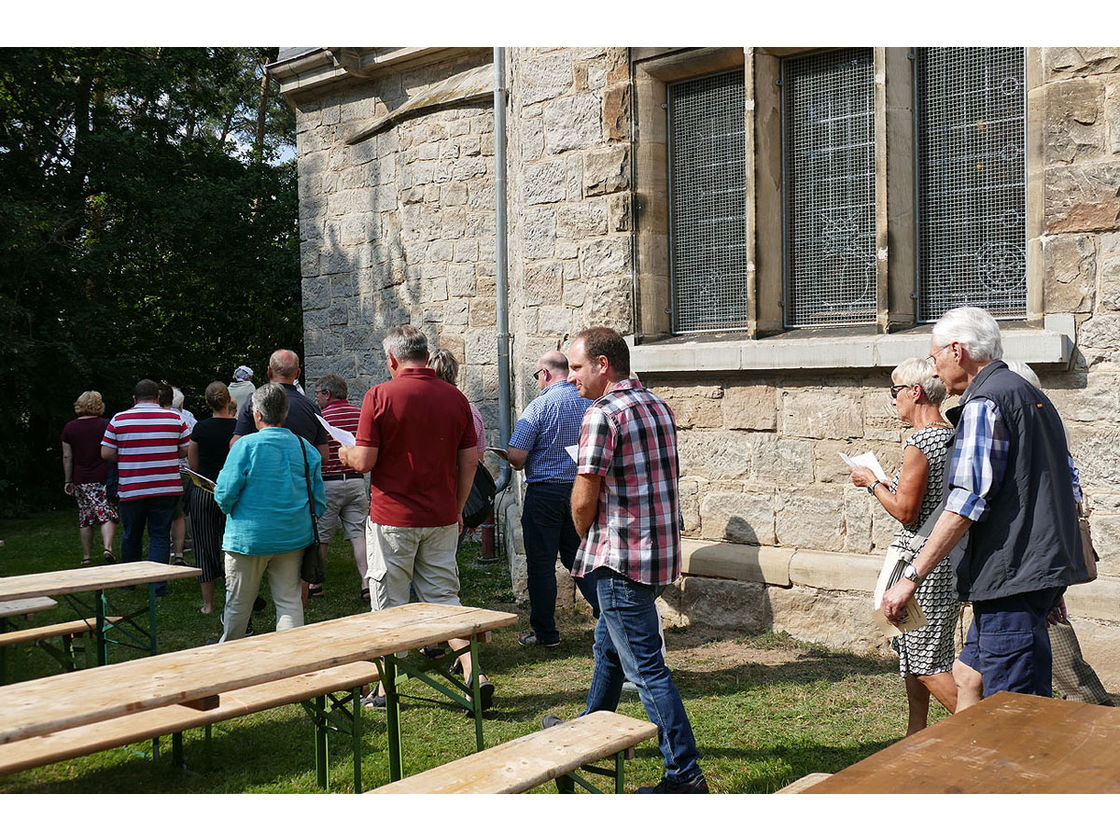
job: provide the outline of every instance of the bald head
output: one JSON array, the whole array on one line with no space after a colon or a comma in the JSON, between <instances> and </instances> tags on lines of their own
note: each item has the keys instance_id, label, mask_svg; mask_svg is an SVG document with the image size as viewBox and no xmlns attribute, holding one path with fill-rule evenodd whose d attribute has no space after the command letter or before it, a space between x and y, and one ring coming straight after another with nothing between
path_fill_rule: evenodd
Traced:
<instances>
[{"instance_id":1,"label":"bald head","mask_svg":"<svg viewBox=\"0 0 1120 840\"><path fill-rule=\"evenodd\" d=\"M557 350L549 350L537 359L534 375L538 385L542 391L551 385L566 380L568 373L568 361L565 355Z\"/></svg>"},{"instance_id":2,"label":"bald head","mask_svg":"<svg viewBox=\"0 0 1120 840\"><path fill-rule=\"evenodd\" d=\"M268 377L272 381L291 384L298 378L300 371L298 355L293 351L285 349L278 349L270 356L268 368Z\"/></svg>"}]
</instances>

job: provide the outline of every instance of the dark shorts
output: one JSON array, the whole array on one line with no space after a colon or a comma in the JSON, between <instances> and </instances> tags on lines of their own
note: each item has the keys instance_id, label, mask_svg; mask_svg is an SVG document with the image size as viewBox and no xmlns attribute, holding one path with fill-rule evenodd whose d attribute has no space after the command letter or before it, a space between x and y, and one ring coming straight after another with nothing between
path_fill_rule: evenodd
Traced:
<instances>
[{"instance_id":1,"label":"dark shorts","mask_svg":"<svg viewBox=\"0 0 1120 840\"><path fill-rule=\"evenodd\" d=\"M994 600L973 602L973 621L959 658L961 662L979 672L983 680L983 696L987 697L1001 690L1047 697L1051 696L1052 660L1046 617L1065 589L1059 587Z\"/></svg>"}]
</instances>

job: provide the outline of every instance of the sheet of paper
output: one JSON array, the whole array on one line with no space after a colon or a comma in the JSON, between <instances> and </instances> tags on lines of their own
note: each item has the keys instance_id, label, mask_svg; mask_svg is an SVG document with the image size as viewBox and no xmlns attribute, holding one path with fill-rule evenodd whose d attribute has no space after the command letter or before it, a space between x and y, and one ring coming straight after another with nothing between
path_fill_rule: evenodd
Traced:
<instances>
[{"instance_id":1,"label":"sheet of paper","mask_svg":"<svg viewBox=\"0 0 1120 840\"><path fill-rule=\"evenodd\" d=\"M568 453L572 460L578 463L578 444L573 444L573 445L565 447L565 451Z\"/></svg>"},{"instance_id":2,"label":"sheet of paper","mask_svg":"<svg viewBox=\"0 0 1120 840\"><path fill-rule=\"evenodd\" d=\"M180 466L180 473L187 476L195 486L208 492L213 493L215 486L214 481L186 467Z\"/></svg>"},{"instance_id":3,"label":"sheet of paper","mask_svg":"<svg viewBox=\"0 0 1120 840\"><path fill-rule=\"evenodd\" d=\"M877 479L884 483L889 484L890 482L873 452L868 451L855 456L849 456L843 453L837 453L850 468L863 467L870 469Z\"/></svg>"},{"instance_id":4,"label":"sheet of paper","mask_svg":"<svg viewBox=\"0 0 1120 840\"><path fill-rule=\"evenodd\" d=\"M356 443L355 435L349 431L338 428L331 425L320 415L316 414L316 418L332 438L344 446L354 446Z\"/></svg>"}]
</instances>

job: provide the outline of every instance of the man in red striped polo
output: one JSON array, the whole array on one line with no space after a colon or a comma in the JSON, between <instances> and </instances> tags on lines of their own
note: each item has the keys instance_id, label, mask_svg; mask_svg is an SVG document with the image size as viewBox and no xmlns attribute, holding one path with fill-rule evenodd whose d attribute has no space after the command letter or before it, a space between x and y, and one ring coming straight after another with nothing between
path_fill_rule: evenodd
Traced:
<instances>
[{"instance_id":1,"label":"man in red striped polo","mask_svg":"<svg viewBox=\"0 0 1120 840\"><path fill-rule=\"evenodd\" d=\"M123 527L121 557L124 562L140 561L144 528L147 527L149 540L148 560L168 564L170 552L170 526L177 500L182 492L178 459L186 456L190 435L186 422L175 410L161 408L158 403L159 385L150 379L142 379L134 388L134 406L113 416L106 429L101 444L102 459L117 462L119 478L120 516ZM157 588L157 596L166 593L166 583Z\"/></svg>"},{"instance_id":2,"label":"man in red striped polo","mask_svg":"<svg viewBox=\"0 0 1120 840\"><path fill-rule=\"evenodd\" d=\"M360 597L368 603L370 599L367 578L367 566L365 524L370 509L370 493L367 477L343 465L338 458L339 442L332 437L329 441L329 457L323 461L322 470L326 499L326 510L318 519L320 550L325 562L331 539L341 523L345 537L350 543L360 582ZM324 420L333 427L357 434L361 410L347 401L348 389L346 381L338 375L328 373L314 382L314 395Z\"/></svg>"}]
</instances>

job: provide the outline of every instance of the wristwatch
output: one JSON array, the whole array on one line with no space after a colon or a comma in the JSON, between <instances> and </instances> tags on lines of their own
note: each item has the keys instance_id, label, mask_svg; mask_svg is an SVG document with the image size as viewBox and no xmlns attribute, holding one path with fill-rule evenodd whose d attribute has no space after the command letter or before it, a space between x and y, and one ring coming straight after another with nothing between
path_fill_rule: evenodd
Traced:
<instances>
[{"instance_id":1,"label":"wristwatch","mask_svg":"<svg viewBox=\"0 0 1120 840\"><path fill-rule=\"evenodd\" d=\"M872 485L867 486L867 492L874 497L875 487L883 483L879 480L875 480Z\"/></svg>"},{"instance_id":2,"label":"wristwatch","mask_svg":"<svg viewBox=\"0 0 1120 840\"><path fill-rule=\"evenodd\" d=\"M911 563L905 566L901 576L919 585L925 580L924 576L919 575L916 569Z\"/></svg>"}]
</instances>

